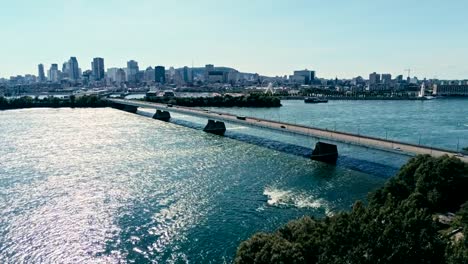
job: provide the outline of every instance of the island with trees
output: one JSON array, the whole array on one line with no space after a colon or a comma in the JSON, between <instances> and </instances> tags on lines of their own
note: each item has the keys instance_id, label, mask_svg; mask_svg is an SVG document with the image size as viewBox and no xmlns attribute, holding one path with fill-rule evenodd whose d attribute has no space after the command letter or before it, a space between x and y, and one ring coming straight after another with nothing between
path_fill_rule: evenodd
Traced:
<instances>
[{"instance_id":1,"label":"island with trees","mask_svg":"<svg viewBox=\"0 0 468 264\"><path fill-rule=\"evenodd\" d=\"M170 104L189 107L281 107L281 100L277 97L267 96L255 94L245 96L232 96L228 95L211 97L151 97L145 97L146 101L158 103Z\"/></svg>"},{"instance_id":2,"label":"island with trees","mask_svg":"<svg viewBox=\"0 0 468 264\"><path fill-rule=\"evenodd\" d=\"M0 97L0 110L20 109L25 108L51 108L68 107L75 108L73 107L87 108L108 107L109 103L106 101L101 99L97 96L93 95L85 95L77 97L72 95L68 98L46 97L41 99L38 97L33 98L27 96L16 98L12 98L8 99L4 97Z\"/></svg>"},{"instance_id":3,"label":"island with trees","mask_svg":"<svg viewBox=\"0 0 468 264\"><path fill-rule=\"evenodd\" d=\"M468 165L456 158L445 156L437 158L426 155L421 155L413 158L392 178L381 188L369 194L367 203L357 201L349 212L338 212L333 216L319 219L307 216L291 222L272 233L258 233L240 244L236 254L235 263L351 263L445 263L449 264L468 263L468 240L465 235L468 230Z\"/></svg>"}]
</instances>

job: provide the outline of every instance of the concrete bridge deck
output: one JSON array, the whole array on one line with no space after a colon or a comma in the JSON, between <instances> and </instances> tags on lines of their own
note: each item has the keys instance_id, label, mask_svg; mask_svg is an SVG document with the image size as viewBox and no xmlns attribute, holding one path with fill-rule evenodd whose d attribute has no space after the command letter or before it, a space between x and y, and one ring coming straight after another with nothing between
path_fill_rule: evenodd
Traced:
<instances>
[{"instance_id":1,"label":"concrete bridge deck","mask_svg":"<svg viewBox=\"0 0 468 264\"><path fill-rule=\"evenodd\" d=\"M402 142L355 134L345 132L333 131L319 128L300 125L252 117L245 117L245 119L239 119L238 116L232 114L213 111L181 106L170 106L163 104L132 100L120 99L107 99L117 104L146 108L157 109L181 114L194 116L248 126L268 129L278 131L291 133L316 138L354 145L394 152L399 152L412 155L421 154L428 154L435 157L438 157L443 155L456 156L457 152L438 148ZM462 156L458 158L465 162L468 162L468 157Z\"/></svg>"}]
</instances>

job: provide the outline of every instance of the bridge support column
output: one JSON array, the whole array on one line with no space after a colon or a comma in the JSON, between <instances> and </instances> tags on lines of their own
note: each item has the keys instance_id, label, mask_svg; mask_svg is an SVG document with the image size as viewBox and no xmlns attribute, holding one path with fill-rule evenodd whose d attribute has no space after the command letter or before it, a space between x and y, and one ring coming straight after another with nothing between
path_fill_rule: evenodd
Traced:
<instances>
[{"instance_id":1,"label":"bridge support column","mask_svg":"<svg viewBox=\"0 0 468 264\"><path fill-rule=\"evenodd\" d=\"M116 109L121 110L132 113L136 113L138 108L139 107L129 105L117 104L115 103L111 105L112 107Z\"/></svg>"},{"instance_id":2,"label":"bridge support column","mask_svg":"<svg viewBox=\"0 0 468 264\"><path fill-rule=\"evenodd\" d=\"M157 110L155 114L153 115L153 119L155 119L167 122L170 120L171 116L169 112L167 111L165 111Z\"/></svg>"},{"instance_id":3,"label":"bridge support column","mask_svg":"<svg viewBox=\"0 0 468 264\"><path fill-rule=\"evenodd\" d=\"M223 136L226 130L225 123L220 121L215 121L210 119L204 129L204 131L210 133Z\"/></svg>"},{"instance_id":4,"label":"bridge support column","mask_svg":"<svg viewBox=\"0 0 468 264\"><path fill-rule=\"evenodd\" d=\"M131 113L136 113L138 108L139 107L134 106L126 105L125 106L123 110L124 111Z\"/></svg>"},{"instance_id":5,"label":"bridge support column","mask_svg":"<svg viewBox=\"0 0 468 264\"><path fill-rule=\"evenodd\" d=\"M311 159L328 163L335 164L337 160L338 156L338 150L336 145L321 142L317 142L315 146L315 148L312 153Z\"/></svg>"}]
</instances>

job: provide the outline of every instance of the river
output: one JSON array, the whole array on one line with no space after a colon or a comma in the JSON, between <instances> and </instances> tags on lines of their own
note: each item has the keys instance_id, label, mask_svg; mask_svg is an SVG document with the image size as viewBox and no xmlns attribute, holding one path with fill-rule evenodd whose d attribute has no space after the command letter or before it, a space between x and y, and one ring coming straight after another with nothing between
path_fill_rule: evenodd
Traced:
<instances>
[{"instance_id":1,"label":"river","mask_svg":"<svg viewBox=\"0 0 468 264\"><path fill-rule=\"evenodd\" d=\"M136 115L112 109L64 109L27 109L0 112L0 263L33 262L92 263L139 263L151 261L159 263L216 263L231 262L239 243L258 231L272 231L290 220L306 215L321 217L343 210L348 210L355 200L364 199L368 192L381 186L385 181L408 157L349 146L341 146L338 167L304 159L303 151L308 152L315 142L304 138L229 125L226 138L212 135L179 124L200 128L206 120L201 120L174 115L174 123L166 123L147 118L151 113L143 109ZM432 135L446 135L436 143L444 147L453 147L452 138L456 135L466 142L468 118L466 100L455 100L453 105L441 102L386 102L338 101L320 105L305 105L298 101L283 101L284 107L277 109L221 109L241 114L272 117L291 122L301 122L329 128L337 122L337 130L354 130L353 120L360 120L361 131L374 135L381 135L384 127L395 137L399 133L411 135L404 140L418 140L413 131L432 131ZM426 125L425 130L415 124Z\"/></svg>"},{"instance_id":2,"label":"river","mask_svg":"<svg viewBox=\"0 0 468 264\"><path fill-rule=\"evenodd\" d=\"M301 100L282 100L283 107L266 109L262 108L211 108L220 111L277 120L340 131L391 139L400 141L453 150L468 147L468 98L448 98L423 101L387 100L352 101L334 100L324 104L306 104Z\"/></svg>"}]
</instances>

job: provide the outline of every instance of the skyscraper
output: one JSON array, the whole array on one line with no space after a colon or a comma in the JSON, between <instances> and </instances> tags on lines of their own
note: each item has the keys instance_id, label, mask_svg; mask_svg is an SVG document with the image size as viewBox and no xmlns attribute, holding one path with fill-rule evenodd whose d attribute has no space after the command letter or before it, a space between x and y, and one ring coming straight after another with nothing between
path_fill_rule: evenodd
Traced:
<instances>
[{"instance_id":1,"label":"skyscraper","mask_svg":"<svg viewBox=\"0 0 468 264\"><path fill-rule=\"evenodd\" d=\"M311 71L306 69L304 70L302 70L294 71L293 75L293 79L298 79L302 80L303 79L304 84L310 84L315 78L315 71Z\"/></svg>"},{"instance_id":2,"label":"skyscraper","mask_svg":"<svg viewBox=\"0 0 468 264\"><path fill-rule=\"evenodd\" d=\"M89 83L90 80L94 78L93 73L93 71L91 70L85 70L82 74L82 79L85 84Z\"/></svg>"},{"instance_id":3,"label":"skyscraper","mask_svg":"<svg viewBox=\"0 0 468 264\"><path fill-rule=\"evenodd\" d=\"M53 82L57 82L59 81L59 77L60 73L58 69L58 64L51 64L51 66L48 72L48 77L49 81Z\"/></svg>"},{"instance_id":4,"label":"skyscraper","mask_svg":"<svg viewBox=\"0 0 468 264\"><path fill-rule=\"evenodd\" d=\"M122 69L118 69L116 72L116 77L115 81L118 83L122 83L126 81L126 74L124 70Z\"/></svg>"},{"instance_id":5,"label":"skyscraper","mask_svg":"<svg viewBox=\"0 0 468 264\"><path fill-rule=\"evenodd\" d=\"M156 66L154 70L155 72L155 81L156 83L165 84L166 80L165 71L165 67L163 66Z\"/></svg>"},{"instance_id":6,"label":"skyscraper","mask_svg":"<svg viewBox=\"0 0 468 264\"><path fill-rule=\"evenodd\" d=\"M80 77L80 73L78 63L76 57L70 57L70 59L68 62L68 74L70 79L75 81L79 79Z\"/></svg>"},{"instance_id":7,"label":"skyscraper","mask_svg":"<svg viewBox=\"0 0 468 264\"><path fill-rule=\"evenodd\" d=\"M145 71L144 76L144 80L147 82L154 82L155 78L155 73L153 68L152 67L148 67Z\"/></svg>"},{"instance_id":8,"label":"skyscraper","mask_svg":"<svg viewBox=\"0 0 468 264\"><path fill-rule=\"evenodd\" d=\"M369 75L369 83L368 90L375 90L382 89L383 87L381 84L381 75L375 72Z\"/></svg>"},{"instance_id":9,"label":"skyscraper","mask_svg":"<svg viewBox=\"0 0 468 264\"><path fill-rule=\"evenodd\" d=\"M43 64L39 64L38 67L38 81L40 82L44 82L46 80L44 70L44 66Z\"/></svg>"},{"instance_id":10,"label":"skyscraper","mask_svg":"<svg viewBox=\"0 0 468 264\"><path fill-rule=\"evenodd\" d=\"M205 70L204 75L205 81L208 81L208 77L210 72L214 71L214 65L212 64L208 64L206 65L205 66Z\"/></svg>"},{"instance_id":11,"label":"skyscraper","mask_svg":"<svg viewBox=\"0 0 468 264\"><path fill-rule=\"evenodd\" d=\"M116 79L117 71L120 69L119 68L114 68L116 67L112 68L108 68L106 73L107 77L108 78L112 81L116 81Z\"/></svg>"},{"instance_id":12,"label":"skyscraper","mask_svg":"<svg viewBox=\"0 0 468 264\"><path fill-rule=\"evenodd\" d=\"M369 76L369 82L371 85L380 83L380 74L377 74L375 71L373 74L372 72Z\"/></svg>"},{"instance_id":13,"label":"skyscraper","mask_svg":"<svg viewBox=\"0 0 468 264\"><path fill-rule=\"evenodd\" d=\"M138 63L136 61L132 60L131 60L127 62L127 81L130 82L137 82L137 75L139 71Z\"/></svg>"},{"instance_id":14,"label":"skyscraper","mask_svg":"<svg viewBox=\"0 0 468 264\"><path fill-rule=\"evenodd\" d=\"M192 83L193 81L193 75L191 69L190 69L186 66L184 66L183 69L183 79L185 83Z\"/></svg>"},{"instance_id":15,"label":"skyscraper","mask_svg":"<svg viewBox=\"0 0 468 264\"><path fill-rule=\"evenodd\" d=\"M92 66L92 74L94 78L94 80L96 80L98 81L103 79L104 77L104 60L105 59L97 57L99 58L94 58L91 64Z\"/></svg>"},{"instance_id":16,"label":"skyscraper","mask_svg":"<svg viewBox=\"0 0 468 264\"><path fill-rule=\"evenodd\" d=\"M62 76L63 74L62 78L68 78L69 76L69 68L70 66L68 61L67 61L63 63L62 68Z\"/></svg>"},{"instance_id":17,"label":"skyscraper","mask_svg":"<svg viewBox=\"0 0 468 264\"><path fill-rule=\"evenodd\" d=\"M387 84L391 83L392 78L391 74L381 74L382 83Z\"/></svg>"}]
</instances>

